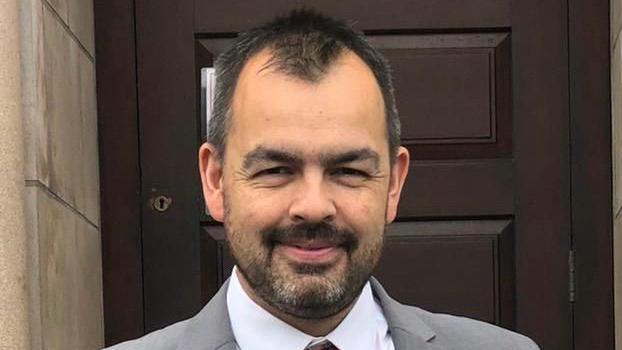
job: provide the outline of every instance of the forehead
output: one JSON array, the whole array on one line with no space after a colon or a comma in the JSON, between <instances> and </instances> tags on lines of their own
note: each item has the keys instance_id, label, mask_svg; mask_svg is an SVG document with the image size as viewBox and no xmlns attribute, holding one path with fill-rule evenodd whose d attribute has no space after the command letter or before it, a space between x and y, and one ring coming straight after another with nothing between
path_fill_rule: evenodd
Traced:
<instances>
[{"instance_id":1,"label":"forehead","mask_svg":"<svg viewBox=\"0 0 622 350\"><path fill-rule=\"evenodd\" d=\"M272 56L268 50L264 50L251 58L244 67L237 82L232 103L232 116L227 144L246 150L262 145L275 145L279 147L295 146L299 148L357 148L368 147L380 149L387 145L384 112L384 104L380 90L373 74L366 64L354 53L346 52L328 67L327 73L317 81L313 82L286 75L265 64L271 62Z\"/></svg>"}]
</instances>

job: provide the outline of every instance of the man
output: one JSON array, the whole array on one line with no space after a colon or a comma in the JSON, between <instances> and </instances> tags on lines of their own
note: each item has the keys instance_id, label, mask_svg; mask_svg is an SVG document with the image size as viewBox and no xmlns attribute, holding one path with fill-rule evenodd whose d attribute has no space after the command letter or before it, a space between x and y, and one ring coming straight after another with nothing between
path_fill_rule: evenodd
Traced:
<instances>
[{"instance_id":1,"label":"man","mask_svg":"<svg viewBox=\"0 0 622 350\"><path fill-rule=\"evenodd\" d=\"M310 11L295 11L286 16L245 34L216 61L217 89L213 115L210 121L208 140L199 151L200 172L205 201L213 218L224 223L229 248L237 263L230 278L212 300L194 317L112 349L177 349L181 350L252 349L334 349L347 350L370 349L470 350L539 349L529 338L488 324L464 318L431 313L393 301L370 275L381 255L386 225L394 220L409 163L409 152L399 145L399 124L388 66L380 54L347 25Z\"/></svg>"}]
</instances>

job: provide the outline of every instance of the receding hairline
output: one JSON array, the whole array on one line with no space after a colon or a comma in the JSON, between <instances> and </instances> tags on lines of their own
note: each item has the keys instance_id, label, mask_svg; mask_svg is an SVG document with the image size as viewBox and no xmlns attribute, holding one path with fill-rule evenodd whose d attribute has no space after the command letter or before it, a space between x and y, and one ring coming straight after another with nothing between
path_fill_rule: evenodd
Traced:
<instances>
[{"instance_id":1,"label":"receding hairline","mask_svg":"<svg viewBox=\"0 0 622 350\"><path fill-rule=\"evenodd\" d=\"M317 75L317 78L305 76L286 71L287 63L280 62L280 58L271 46L267 46L248 57L241 70L236 83L236 87L241 79L249 69L255 68L256 74L274 74L293 79L306 83L313 84L320 84L334 69L343 64L344 60L348 57L354 57L361 65L365 67L368 74L373 80L380 91L380 86L371 68L357 53L344 46L336 58L330 61L323 72Z\"/></svg>"},{"instance_id":2,"label":"receding hairline","mask_svg":"<svg viewBox=\"0 0 622 350\"><path fill-rule=\"evenodd\" d=\"M369 65L355 52L346 47L335 59L331 61L324 73L316 79L308 79L295 74L291 74L278 68L276 64L272 64L274 53L270 46L260 50L248 58L242 68L237 78L227 114L228 128L230 129L233 118L235 102L238 97L240 83L253 76L266 75L271 75L307 85L312 86L319 85L326 81L334 70L344 66L349 62L353 62L364 69L357 74L363 73L373 86L376 94L381 104L383 124L386 132L389 127L386 116L387 113L386 108L387 104L384 98L381 87L374 73Z\"/></svg>"},{"instance_id":3,"label":"receding hairline","mask_svg":"<svg viewBox=\"0 0 622 350\"><path fill-rule=\"evenodd\" d=\"M334 70L345 65L349 59L353 59L363 70L374 86L380 100L383 104L383 109L387 108L385 102L381 87L371 67L355 52L345 47L341 53L327 66L325 71L315 79L309 79L306 77L289 73L279 68L279 64L273 61L275 56L274 52L270 47L266 47L253 54L247 59L240 72L236 80L231 102L228 113L228 118L232 117L233 102L237 94L240 83L254 74L256 76L265 74L274 75L304 84L315 85L322 84L331 74Z\"/></svg>"}]
</instances>

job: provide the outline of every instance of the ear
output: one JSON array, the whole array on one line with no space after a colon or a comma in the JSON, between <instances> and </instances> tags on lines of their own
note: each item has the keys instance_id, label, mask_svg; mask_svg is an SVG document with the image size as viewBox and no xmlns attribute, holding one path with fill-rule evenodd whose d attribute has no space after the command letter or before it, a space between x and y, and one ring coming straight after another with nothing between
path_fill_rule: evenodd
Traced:
<instances>
[{"instance_id":1,"label":"ear","mask_svg":"<svg viewBox=\"0 0 622 350\"><path fill-rule=\"evenodd\" d=\"M397 210L401 192L409 169L409 153L407 149L400 146L397 151L394 162L391 168L391 172L387 199L386 222L388 224L392 222L396 218Z\"/></svg>"},{"instance_id":2,"label":"ear","mask_svg":"<svg viewBox=\"0 0 622 350\"><path fill-rule=\"evenodd\" d=\"M210 216L219 222L223 222L224 218L224 207L223 184L222 178L223 170L223 161L213 145L205 143L199 148L199 168L203 192L205 203L209 211Z\"/></svg>"}]
</instances>

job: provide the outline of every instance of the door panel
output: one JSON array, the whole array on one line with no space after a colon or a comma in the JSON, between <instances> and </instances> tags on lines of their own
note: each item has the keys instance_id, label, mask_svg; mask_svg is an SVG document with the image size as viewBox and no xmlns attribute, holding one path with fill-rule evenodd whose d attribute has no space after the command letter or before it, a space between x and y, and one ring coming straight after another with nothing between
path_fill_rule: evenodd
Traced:
<instances>
[{"instance_id":1,"label":"door panel","mask_svg":"<svg viewBox=\"0 0 622 350\"><path fill-rule=\"evenodd\" d=\"M461 2L458 9L453 1L394 1L384 2L301 2L335 16L354 20L376 46L385 52L395 70L398 104L403 116L404 130L403 141L414 157L398 214L398 223L389 228L386 253L376 274L396 298L437 311L467 315L518 330L534 338L544 349L569 349L571 336L571 307L567 299L567 257L569 246L569 186L568 147L567 22L565 4L560 1L497 1L475 0ZM199 67L209 66L236 33L289 8L291 2L213 2L136 0L137 62L143 207L143 261L145 332L191 316L216 291L233 264L223 245L224 234L203 211L196 167L196 151L206 130L199 106ZM158 194L172 197L172 207L165 212L154 211L150 203Z\"/></svg>"},{"instance_id":2,"label":"door panel","mask_svg":"<svg viewBox=\"0 0 622 350\"><path fill-rule=\"evenodd\" d=\"M507 215L513 212L514 199L513 194L513 161L509 159L496 160L433 161L416 161L411 165L402 196L398 212L401 217L430 217L441 216L450 217L462 216L471 217L485 215Z\"/></svg>"},{"instance_id":3,"label":"door panel","mask_svg":"<svg viewBox=\"0 0 622 350\"><path fill-rule=\"evenodd\" d=\"M514 303L513 272L514 271L512 225L511 220L466 220L460 221L449 220L441 221L398 222L390 226L384 255L375 273L393 297L405 303L420 306L429 310L466 316L501 325L508 328L513 328Z\"/></svg>"},{"instance_id":4,"label":"door panel","mask_svg":"<svg viewBox=\"0 0 622 350\"><path fill-rule=\"evenodd\" d=\"M465 33L458 34L384 35L369 35L370 41L386 55L393 69L397 103L402 121L402 143L409 148L415 159L453 159L507 157L511 155L511 114L510 37L508 33Z\"/></svg>"}]
</instances>

